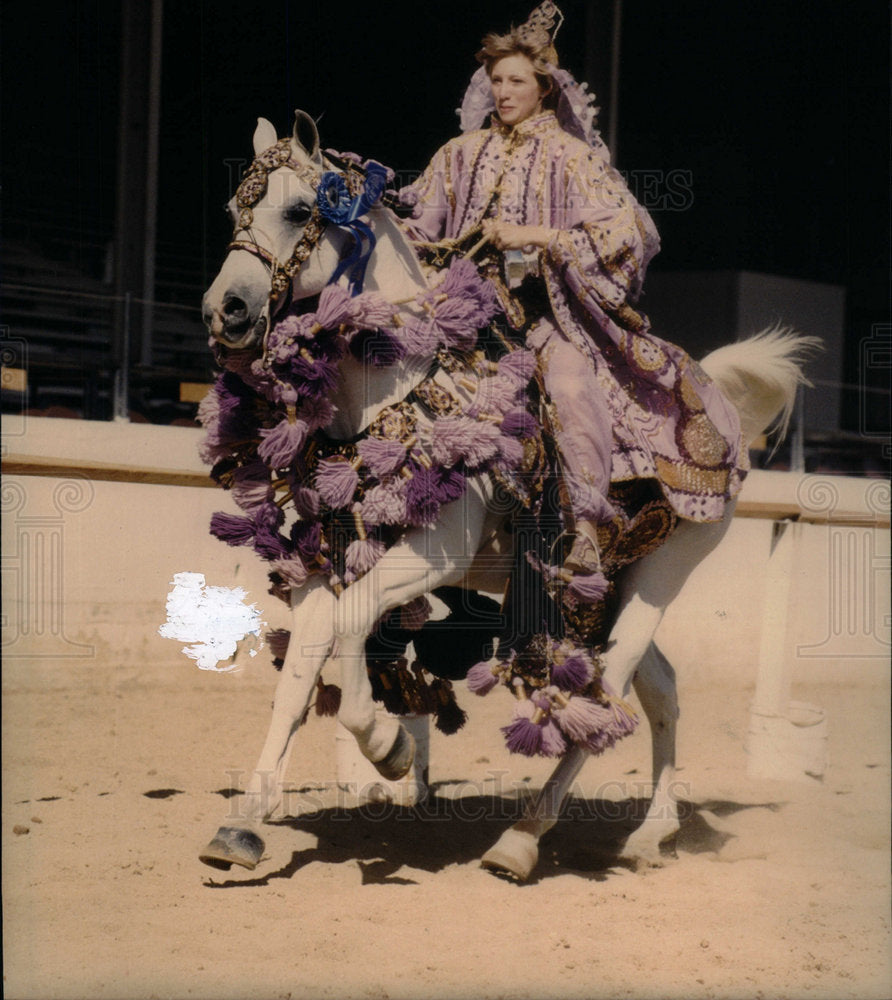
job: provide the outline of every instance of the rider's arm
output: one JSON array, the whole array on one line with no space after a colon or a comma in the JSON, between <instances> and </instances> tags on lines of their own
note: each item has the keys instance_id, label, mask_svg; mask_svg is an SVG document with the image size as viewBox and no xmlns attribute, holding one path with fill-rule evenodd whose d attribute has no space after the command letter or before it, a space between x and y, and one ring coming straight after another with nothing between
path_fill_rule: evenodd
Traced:
<instances>
[{"instance_id":1,"label":"rider's arm","mask_svg":"<svg viewBox=\"0 0 892 1000\"><path fill-rule=\"evenodd\" d=\"M413 207L412 216L405 221L411 238L432 242L440 240L447 235L448 221L455 207L455 199L450 174L450 158L448 148L443 146L434 156L427 168L417 180L400 190L399 197L404 204Z\"/></svg>"},{"instance_id":2,"label":"rider's arm","mask_svg":"<svg viewBox=\"0 0 892 1000\"><path fill-rule=\"evenodd\" d=\"M558 273L569 289L588 311L596 315L603 312L613 317L623 314L639 292L647 265L659 247L659 239L648 213L638 204L619 173L604 159L593 151L584 155L568 159L565 164L563 217L565 222L543 249L543 262Z\"/></svg>"}]
</instances>

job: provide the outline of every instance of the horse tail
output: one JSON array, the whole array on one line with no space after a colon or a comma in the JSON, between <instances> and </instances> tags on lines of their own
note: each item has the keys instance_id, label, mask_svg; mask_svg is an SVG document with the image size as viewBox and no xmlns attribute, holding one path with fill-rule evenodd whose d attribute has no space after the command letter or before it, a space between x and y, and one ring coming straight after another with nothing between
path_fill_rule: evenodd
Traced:
<instances>
[{"instance_id":1,"label":"horse tail","mask_svg":"<svg viewBox=\"0 0 892 1000\"><path fill-rule=\"evenodd\" d=\"M777 430L780 440L786 434L795 405L798 387L811 385L803 372L803 365L810 356L823 346L820 338L800 334L788 327L774 326L744 340L726 345L708 354L701 362L702 367L738 411L743 435L748 444L769 430Z\"/></svg>"}]
</instances>

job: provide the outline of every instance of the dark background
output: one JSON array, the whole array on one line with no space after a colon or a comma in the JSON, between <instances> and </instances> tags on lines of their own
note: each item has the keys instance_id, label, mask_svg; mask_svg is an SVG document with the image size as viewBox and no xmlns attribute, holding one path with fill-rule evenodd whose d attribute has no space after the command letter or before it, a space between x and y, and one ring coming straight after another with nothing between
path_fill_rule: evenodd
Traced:
<instances>
[{"instance_id":1,"label":"dark background","mask_svg":"<svg viewBox=\"0 0 892 1000\"><path fill-rule=\"evenodd\" d=\"M687 0L625 0L616 162L642 200L648 200L664 243L652 269L746 269L846 286L848 378L854 379L857 344L888 321L889 20L886 3L838 0ZM455 110L476 63L473 57L483 33L525 20L532 2L378 3L362 7L277 0L262 3L167 0L164 7L158 227L159 269L181 273L180 301L194 308L220 262L230 226L222 210L251 154L251 137L257 115L267 117L286 135L296 106L318 117L323 145L376 157L407 177L422 169L435 148L459 130ZM3 5L3 221L14 228L23 217L63 231L81 251L77 265L98 275L109 264L102 248L114 237L121 5L107 0L73 0L67 3ZM558 45L563 65L596 88L606 120L610 3L566 0ZM672 177L688 177L683 200L663 197Z\"/></svg>"}]
</instances>

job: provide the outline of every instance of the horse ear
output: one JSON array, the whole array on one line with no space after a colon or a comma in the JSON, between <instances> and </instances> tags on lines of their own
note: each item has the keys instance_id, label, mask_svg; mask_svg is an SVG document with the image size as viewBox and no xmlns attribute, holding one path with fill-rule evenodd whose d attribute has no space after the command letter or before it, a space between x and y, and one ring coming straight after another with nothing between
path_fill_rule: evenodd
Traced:
<instances>
[{"instance_id":1,"label":"horse ear","mask_svg":"<svg viewBox=\"0 0 892 1000\"><path fill-rule=\"evenodd\" d=\"M257 119L257 125L253 137L253 147L255 156L261 153L275 144L277 140L275 128L270 121L262 117Z\"/></svg>"},{"instance_id":2,"label":"horse ear","mask_svg":"<svg viewBox=\"0 0 892 1000\"><path fill-rule=\"evenodd\" d=\"M295 112L295 120L292 138L292 148L295 153L301 151L313 162L321 167L322 163L318 130L312 117L298 108Z\"/></svg>"}]
</instances>

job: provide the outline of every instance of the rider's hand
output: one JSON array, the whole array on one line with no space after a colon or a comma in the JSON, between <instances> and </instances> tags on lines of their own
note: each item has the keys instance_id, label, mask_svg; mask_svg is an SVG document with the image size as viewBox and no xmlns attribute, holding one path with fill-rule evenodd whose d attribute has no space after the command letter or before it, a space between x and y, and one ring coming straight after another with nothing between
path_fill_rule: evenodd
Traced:
<instances>
[{"instance_id":1,"label":"rider's hand","mask_svg":"<svg viewBox=\"0 0 892 1000\"><path fill-rule=\"evenodd\" d=\"M521 225L490 219L483 221L482 228L483 234L489 242L499 250L512 250L517 249L526 250L547 246L556 234L556 230L544 226L526 225Z\"/></svg>"}]
</instances>

